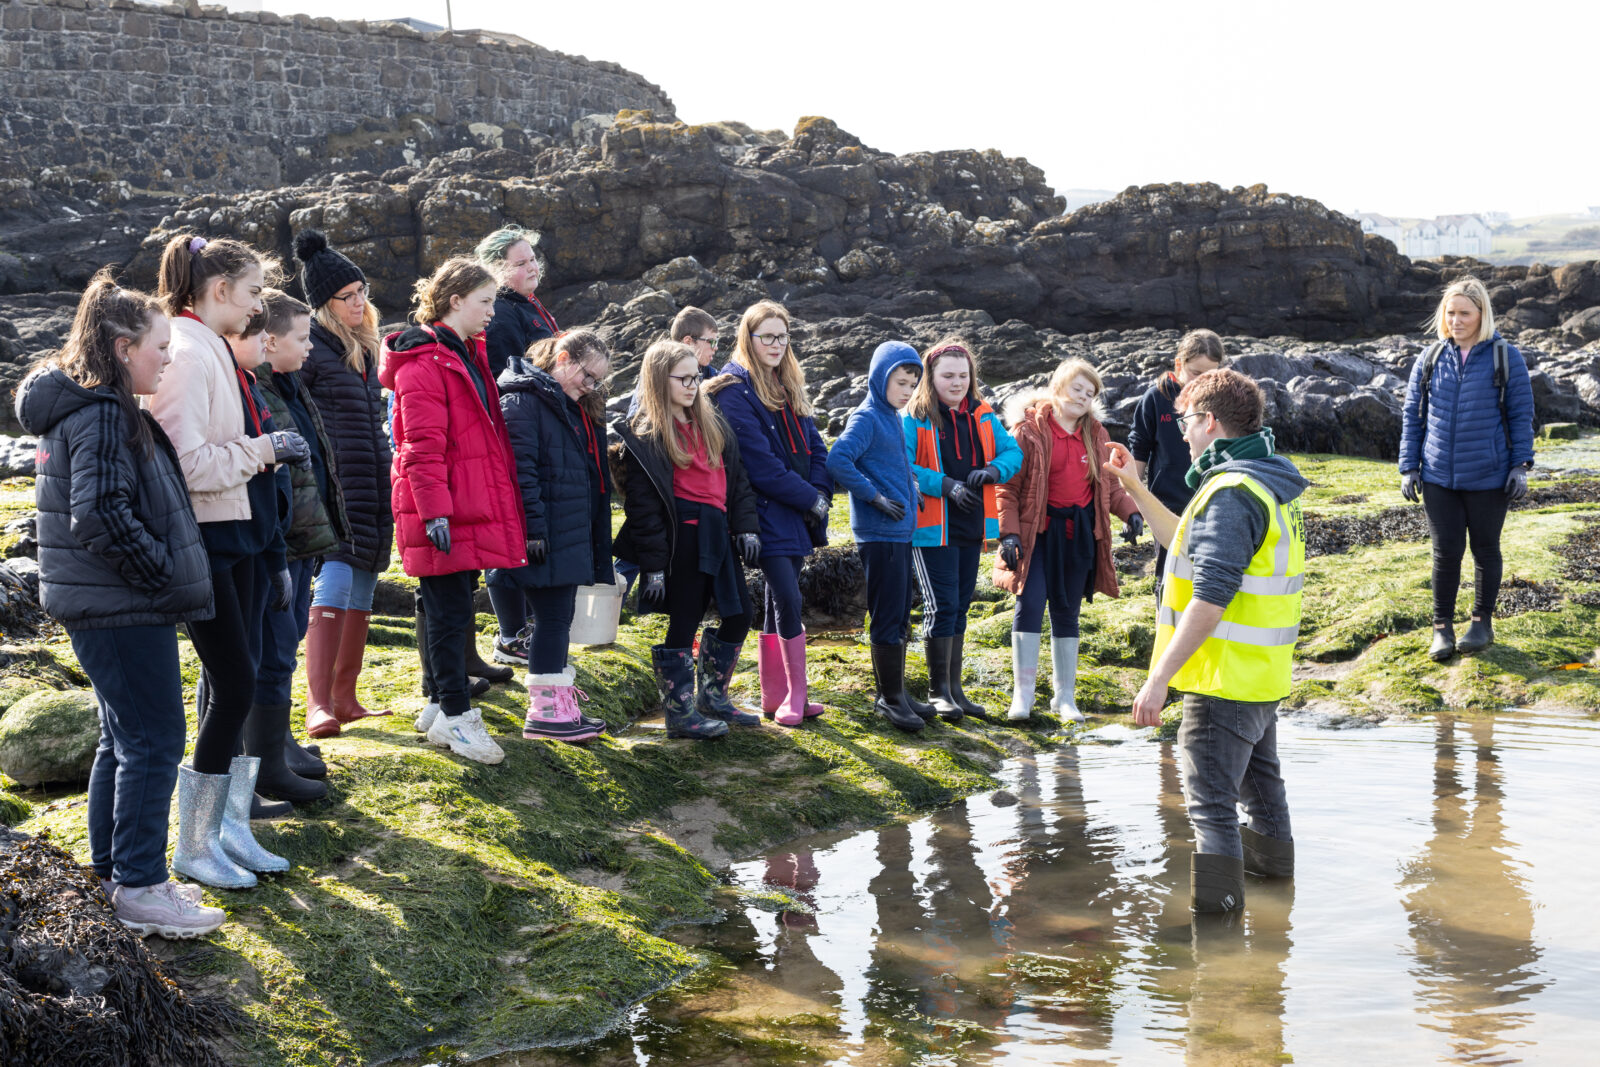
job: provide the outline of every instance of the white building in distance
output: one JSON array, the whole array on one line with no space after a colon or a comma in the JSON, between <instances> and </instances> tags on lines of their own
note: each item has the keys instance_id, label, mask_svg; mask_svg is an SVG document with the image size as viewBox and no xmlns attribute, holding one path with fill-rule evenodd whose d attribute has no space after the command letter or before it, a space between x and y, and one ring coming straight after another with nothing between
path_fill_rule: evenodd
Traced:
<instances>
[{"instance_id":1,"label":"white building in distance","mask_svg":"<svg viewBox=\"0 0 1600 1067\"><path fill-rule=\"evenodd\" d=\"M1400 221L1375 213L1357 212L1356 217L1364 234L1371 233L1390 240L1401 253L1413 259L1425 259L1448 255L1480 257L1491 253L1493 243L1492 232L1487 222L1480 215L1444 215L1431 220Z\"/></svg>"}]
</instances>

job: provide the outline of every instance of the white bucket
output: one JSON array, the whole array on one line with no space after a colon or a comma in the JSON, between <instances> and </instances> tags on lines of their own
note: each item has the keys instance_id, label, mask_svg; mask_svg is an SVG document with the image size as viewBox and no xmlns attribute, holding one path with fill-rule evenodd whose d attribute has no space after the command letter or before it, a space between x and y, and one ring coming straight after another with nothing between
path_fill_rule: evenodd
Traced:
<instances>
[{"instance_id":1,"label":"white bucket","mask_svg":"<svg viewBox=\"0 0 1600 1067\"><path fill-rule=\"evenodd\" d=\"M625 585L619 576L613 583L581 586L577 588L574 620L570 632L571 644L586 646L608 645L614 642L617 635Z\"/></svg>"}]
</instances>

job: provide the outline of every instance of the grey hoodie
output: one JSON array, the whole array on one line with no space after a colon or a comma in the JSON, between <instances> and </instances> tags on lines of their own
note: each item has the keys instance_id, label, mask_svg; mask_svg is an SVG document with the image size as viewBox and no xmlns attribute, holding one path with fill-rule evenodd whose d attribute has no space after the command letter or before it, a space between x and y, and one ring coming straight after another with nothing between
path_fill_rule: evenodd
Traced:
<instances>
[{"instance_id":1,"label":"grey hoodie","mask_svg":"<svg viewBox=\"0 0 1600 1067\"><path fill-rule=\"evenodd\" d=\"M1264 506L1245 488L1230 488L1216 492L1202 512L1191 518L1185 537L1184 549L1194 565L1194 598L1225 607L1240 587L1245 568L1265 539L1271 522ZM1290 460L1277 454L1268 457L1228 461L1210 468L1207 477L1223 472L1238 471L1249 475L1283 504L1300 497L1309 484Z\"/></svg>"}]
</instances>

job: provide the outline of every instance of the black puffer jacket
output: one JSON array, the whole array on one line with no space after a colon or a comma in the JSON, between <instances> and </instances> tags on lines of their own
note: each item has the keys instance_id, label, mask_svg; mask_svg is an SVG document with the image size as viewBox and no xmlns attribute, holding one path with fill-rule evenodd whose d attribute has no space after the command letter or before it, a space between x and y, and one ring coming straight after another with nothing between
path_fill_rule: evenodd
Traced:
<instances>
[{"instance_id":1,"label":"black puffer jacket","mask_svg":"<svg viewBox=\"0 0 1600 1067\"><path fill-rule=\"evenodd\" d=\"M674 467L663 449L638 437L624 419L619 419L612 427L622 444L622 461L618 487L624 503L625 520L616 540L615 553L620 558L636 564L643 572L666 571L675 552L678 524L674 493ZM727 514L729 534L760 533L760 519L753 492L743 466L736 437L724 422L723 461L727 476Z\"/></svg>"},{"instance_id":2,"label":"black puffer jacket","mask_svg":"<svg viewBox=\"0 0 1600 1067\"><path fill-rule=\"evenodd\" d=\"M485 331L486 352L492 373L497 377L508 368L524 374L529 368L523 364L522 357L530 345L554 334L556 328L554 320L535 297L528 298L504 286L497 291L494 316Z\"/></svg>"},{"instance_id":3,"label":"black puffer jacket","mask_svg":"<svg viewBox=\"0 0 1600 1067\"><path fill-rule=\"evenodd\" d=\"M499 378L500 402L513 452L528 539L547 541L546 561L517 569L522 584L538 588L613 582L610 522L610 484L605 462L605 422L593 422L593 430L600 437L594 453L585 447L585 434L576 408L550 374L532 367L524 374L507 369Z\"/></svg>"},{"instance_id":4,"label":"black puffer jacket","mask_svg":"<svg viewBox=\"0 0 1600 1067\"><path fill-rule=\"evenodd\" d=\"M344 362L341 342L314 319L311 328L312 350L300 372L300 383L318 407L338 472L350 538L325 560L345 563L369 572L382 572L389 567L393 542L390 476L392 454L384 423L385 408L374 355L368 359L364 373L351 370Z\"/></svg>"},{"instance_id":5,"label":"black puffer jacket","mask_svg":"<svg viewBox=\"0 0 1600 1067\"><path fill-rule=\"evenodd\" d=\"M266 364L256 371L258 384L276 425L284 429L295 429L311 443L313 468L289 467L292 490L292 516L284 537L289 561L324 556L335 551L350 537L335 457L316 405L300 385L297 372L276 373Z\"/></svg>"},{"instance_id":6,"label":"black puffer jacket","mask_svg":"<svg viewBox=\"0 0 1600 1067\"><path fill-rule=\"evenodd\" d=\"M128 416L109 388L85 389L56 368L32 373L17 390L16 415L27 432L38 436L36 484L38 554L43 608L67 628L83 630L165 625L211 618L213 611L211 568L175 451L153 416L140 413L156 445L149 457L128 445Z\"/></svg>"}]
</instances>

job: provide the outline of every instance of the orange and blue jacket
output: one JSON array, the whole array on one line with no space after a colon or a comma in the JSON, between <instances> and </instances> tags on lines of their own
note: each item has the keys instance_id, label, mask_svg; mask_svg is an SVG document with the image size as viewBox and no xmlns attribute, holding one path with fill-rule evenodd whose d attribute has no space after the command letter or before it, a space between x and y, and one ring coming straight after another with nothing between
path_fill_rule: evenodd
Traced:
<instances>
[{"instance_id":1,"label":"orange and blue jacket","mask_svg":"<svg viewBox=\"0 0 1600 1067\"><path fill-rule=\"evenodd\" d=\"M942 493L944 474L940 453L939 428L935 422L901 414L902 429L915 480L921 494L912 544L921 547L941 547L948 544L948 522L945 499ZM973 467L988 466L997 472L1000 482L1007 482L1018 473L1022 464L1022 451L989 404L981 403L969 413L976 422L976 438L982 455L974 458ZM999 537L995 483L983 487L985 538L993 540Z\"/></svg>"}]
</instances>

